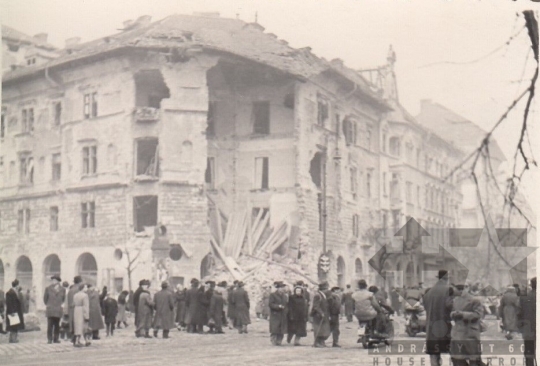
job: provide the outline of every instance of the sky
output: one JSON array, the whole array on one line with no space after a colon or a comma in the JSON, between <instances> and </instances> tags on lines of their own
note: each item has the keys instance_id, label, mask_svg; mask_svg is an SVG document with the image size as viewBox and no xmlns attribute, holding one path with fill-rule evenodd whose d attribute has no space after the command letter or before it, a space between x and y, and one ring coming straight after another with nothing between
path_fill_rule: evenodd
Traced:
<instances>
[{"instance_id":1,"label":"sky","mask_svg":"<svg viewBox=\"0 0 540 366\"><path fill-rule=\"evenodd\" d=\"M529 8L538 11L540 3L521 0L407 0L143 0L0 0L0 22L31 35L46 31L52 44L63 48L65 39L77 36L84 42L118 32L125 20L137 18L142 15L151 15L153 20L159 20L171 14L216 11L223 17L237 17L248 22L258 21L268 32L288 41L293 48L310 47L315 54L327 59L340 58L352 69L366 69L385 64L389 45L393 46L397 56L396 69L400 102L413 115L420 113L420 100L429 99L445 106L488 130L492 127L520 92L526 88L534 70L535 63L521 12ZM516 146L524 107L522 101L494 136L509 159ZM537 125L532 128L530 139L539 142ZM538 124L536 101L533 106L533 126ZM518 34L509 44L505 44L514 34Z\"/></svg>"}]
</instances>

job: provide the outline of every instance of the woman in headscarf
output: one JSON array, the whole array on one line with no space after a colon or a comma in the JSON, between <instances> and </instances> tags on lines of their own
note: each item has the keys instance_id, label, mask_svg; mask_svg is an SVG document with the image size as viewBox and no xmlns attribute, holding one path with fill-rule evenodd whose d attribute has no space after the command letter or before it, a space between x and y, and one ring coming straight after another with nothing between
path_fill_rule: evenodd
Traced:
<instances>
[{"instance_id":1,"label":"woman in headscarf","mask_svg":"<svg viewBox=\"0 0 540 366\"><path fill-rule=\"evenodd\" d=\"M294 343L295 346L300 346L300 338L308 336L306 327L308 318L307 308L307 302L305 297L303 288L300 286L295 286L292 294L289 298L288 307L288 319L287 326L288 328L287 343L290 343L294 335L295 338Z\"/></svg>"}]
</instances>

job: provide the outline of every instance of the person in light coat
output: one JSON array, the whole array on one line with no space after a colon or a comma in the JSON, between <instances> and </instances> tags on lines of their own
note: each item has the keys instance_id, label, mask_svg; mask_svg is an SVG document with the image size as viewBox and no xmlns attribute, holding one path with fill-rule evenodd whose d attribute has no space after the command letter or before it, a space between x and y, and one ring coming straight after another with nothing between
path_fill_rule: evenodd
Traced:
<instances>
[{"instance_id":1,"label":"person in light coat","mask_svg":"<svg viewBox=\"0 0 540 366\"><path fill-rule=\"evenodd\" d=\"M503 324L503 328L506 334L506 338L509 340L513 339L518 330L518 315L520 311L520 301L517 292L516 288L513 286L508 286L501 300L499 310L499 314L502 319Z\"/></svg>"},{"instance_id":2,"label":"person in light coat","mask_svg":"<svg viewBox=\"0 0 540 366\"><path fill-rule=\"evenodd\" d=\"M60 285L61 279L57 274L51 277L52 284L45 289L44 298L44 302L46 306L47 328L47 333L48 343L60 343L59 337L60 331L60 321L63 316L63 309L62 307L66 297L65 289Z\"/></svg>"},{"instance_id":3,"label":"person in light coat","mask_svg":"<svg viewBox=\"0 0 540 366\"><path fill-rule=\"evenodd\" d=\"M153 326L154 330L154 337L158 338L158 332L161 328L163 331L163 338L165 339L169 338L169 330L175 327L174 320L174 294L170 291L168 283L165 280L161 285L161 290L154 295L155 313Z\"/></svg>"},{"instance_id":4,"label":"person in light coat","mask_svg":"<svg viewBox=\"0 0 540 366\"><path fill-rule=\"evenodd\" d=\"M150 282L148 280L144 280L143 285L141 285L141 290L139 298L137 310L138 312L138 323L136 333L137 338L142 336L141 332L144 330L144 338L152 338L149 333L149 331L152 325L152 316L154 304L152 300L152 296L148 290L150 286Z\"/></svg>"},{"instance_id":5,"label":"person in light coat","mask_svg":"<svg viewBox=\"0 0 540 366\"><path fill-rule=\"evenodd\" d=\"M89 299L87 294L88 290L88 286L85 284L77 284L78 292L73 297L73 326L74 346L77 347L89 346L90 344L88 332L89 329L88 325L90 317L90 312ZM86 342L82 345L81 338Z\"/></svg>"}]
</instances>

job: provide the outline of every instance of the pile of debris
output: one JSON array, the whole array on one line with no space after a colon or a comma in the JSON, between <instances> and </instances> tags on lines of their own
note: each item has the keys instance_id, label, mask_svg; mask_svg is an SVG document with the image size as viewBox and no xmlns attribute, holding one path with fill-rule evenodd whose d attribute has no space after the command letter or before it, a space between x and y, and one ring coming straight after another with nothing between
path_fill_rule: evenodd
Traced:
<instances>
[{"instance_id":1,"label":"pile of debris","mask_svg":"<svg viewBox=\"0 0 540 366\"><path fill-rule=\"evenodd\" d=\"M211 240L214 256L217 260L214 272L210 277L216 281L226 281L231 284L234 280L243 281L253 303L260 300L263 288L272 285L274 281L279 280L292 285L299 280L309 284L313 284L317 282L308 276L304 268L294 259L286 256L286 245L291 239L291 233L292 225L288 216L273 228L270 224L270 214L268 209L247 209L232 211L227 215L216 204L210 219Z\"/></svg>"}]
</instances>

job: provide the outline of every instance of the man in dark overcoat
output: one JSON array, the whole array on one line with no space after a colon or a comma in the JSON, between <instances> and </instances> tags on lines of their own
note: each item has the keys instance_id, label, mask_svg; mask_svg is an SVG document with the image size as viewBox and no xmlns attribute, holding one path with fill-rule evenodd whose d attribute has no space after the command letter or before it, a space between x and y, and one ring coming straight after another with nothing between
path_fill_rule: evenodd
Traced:
<instances>
[{"instance_id":1,"label":"man in dark overcoat","mask_svg":"<svg viewBox=\"0 0 540 366\"><path fill-rule=\"evenodd\" d=\"M208 311L210 304L210 302L206 295L206 291L209 287L209 284L203 285L201 284L197 292L197 307L196 311L195 318L196 329L199 334L204 334L204 327L208 322Z\"/></svg>"},{"instance_id":2,"label":"man in dark overcoat","mask_svg":"<svg viewBox=\"0 0 540 366\"><path fill-rule=\"evenodd\" d=\"M319 284L319 289L313 298L313 306L311 312L313 319L314 347L326 347L325 341L329 336L331 332L330 325L330 318L327 294L329 287L328 281L325 281Z\"/></svg>"},{"instance_id":3,"label":"man in dark overcoat","mask_svg":"<svg viewBox=\"0 0 540 366\"><path fill-rule=\"evenodd\" d=\"M60 343L59 337L60 331L60 321L63 316L63 309L62 307L66 296L65 289L60 284L61 280L58 275L53 275L51 278L52 284L45 289L44 298L44 302L46 306L47 328L47 333L48 343Z\"/></svg>"},{"instance_id":4,"label":"man in dark overcoat","mask_svg":"<svg viewBox=\"0 0 540 366\"><path fill-rule=\"evenodd\" d=\"M76 293L79 292L79 288L82 281L82 276L74 276L74 283L69 289L67 296L68 315L69 329L69 333L73 344L75 344L74 327L73 320L74 322L74 301L73 299Z\"/></svg>"},{"instance_id":5,"label":"man in dark overcoat","mask_svg":"<svg viewBox=\"0 0 540 366\"><path fill-rule=\"evenodd\" d=\"M185 305L186 307L185 321L187 328L188 333L197 333L197 325L196 321L198 304L198 296L199 280L193 278L191 281L191 288L186 291Z\"/></svg>"},{"instance_id":6,"label":"man in dark overcoat","mask_svg":"<svg viewBox=\"0 0 540 366\"><path fill-rule=\"evenodd\" d=\"M247 292L244 288L244 284L241 280L237 284L237 289L233 292L232 299L232 303L234 304L235 312L235 319L238 330L240 334L244 333L248 333L247 326L251 323L250 318L249 312L250 306L250 302L249 297Z\"/></svg>"},{"instance_id":7,"label":"man in dark overcoat","mask_svg":"<svg viewBox=\"0 0 540 366\"><path fill-rule=\"evenodd\" d=\"M8 333L4 330L4 326L5 320L4 322L5 306L5 297L4 290L3 292L0 288L0 334L4 334Z\"/></svg>"},{"instance_id":8,"label":"man in dark overcoat","mask_svg":"<svg viewBox=\"0 0 540 366\"><path fill-rule=\"evenodd\" d=\"M536 276L530 280L531 289L527 291L526 295L520 298L521 311L519 324L520 331L522 334L524 342L524 353L526 366L534 366L536 362L535 356L536 330Z\"/></svg>"},{"instance_id":9,"label":"man in dark overcoat","mask_svg":"<svg viewBox=\"0 0 540 366\"><path fill-rule=\"evenodd\" d=\"M285 292L285 286L281 280L274 282L275 291L270 294L269 301L270 314L269 327L271 338L271 343L276 346L280 346L282 342L284 335L288 330L287 318L288 314L288 307L287 309L288 301Z\"/></svg>"},{"instance_id":10,"label":"man in dark overcoat","mask_svg":"<svg viewBox=\"0 0 540 366\"><path fill-rule=\"evenodd\" d=\"M23 311L24 313L23 305L20 300L18 292L19 281L16 278L12 283L12 288L6 292L6 331L10 332L9 343L18 343L18 331L24 329L24 318ZM10 318L11 317L13 318L18 317L18 324L11 325Z\"/></svg>"},{"instance_id":11,"label":"man in dark overcoat","mask_svg":"<svg viewBox=\"0 0 540 366\"><path fill-rule=\"evenodd\" d=\"M143 290L142 286L145 284L145 280L140 280L139 282L139 286L134 293L132 297L133 299L133 303L135 315L135 327L137 330L139 323L138 325L139 318L138 313L138 308L139 300L140 296L143 291Z\"/></svg>"},{"instance_id":12,"label":"man in dark overcoat","mask_svg":"<svg viewBox=\"0 0 540 366\"><path fill-rule=\"evenodd\" d=\"M169 338L169 330L174 328L174 294L167 288L169 287L167 282L162 282L161 287L162 289L154 295L154 299L155 313L153 325L154 333L154 337L158 338L158 332L161 328L163 331L163 338L165 339Z\"/></svg>"},{"instance_id":13,"label":"man in dark overcoat","mask_svg":"<svg viewBox=\"0 0 540 366\"><path fill-rule=\"evenodd\" d=\"M441 353L448 353L450 345L451 325L450 313L452 308L452 299L450 295L450 288L448 284L448 271L444 270L439 270L438 276L438 282L431 288L426 293L423 298L426 315L426 353L430 355L430 360L431 366L441 366Z\"/></svg>"},{"instance_id":14,"label":"man in dark overcoat","mask_svg":"<svg viewBox=\"0 0 540 366\"><path fill-rule=\"evenodd\" d=\"M354 308L354 301L352 298L352 294L351 285L347 285L346 290L342 297L342 303L344 307L344 311L347 321L348 322L352 322L353 318Z\"/></svg>"},{"instance_id":15,"label":"man in dark overcoat","mask_svg":"<svg viewBox=\"0 0 540 366\"><path fill-rule=\"evenodd\" d=\"M232 299L234 291L236 290L238 281L236 280L235 280L232 286L228 289L227 298L228 307L227 308L227 316L229 320L229 329L237 328L237 326L235 318L235 310L233 302L232 304Z\"/></svg>"},{"instance_id":16,"label":"man in dark overcoat","mask_svg":"<svg viewBox=\"0 0 540 366\"><path fill-rule=\"evenodd\" d=\"M224 294L226 293L226 289L227 285L226 282L220 282L213 292L210 304L209 313L209 323L213 322L215 327L215 334L224 334L223 329L223 313L225 301L224 300Z\"/></svg>"},{"instance_id":17,"label":"man in dark overcoat","mask_svg":"<svg viewBox=\"0 0 540 366\"><path fill-rule=\"evenodd\" d=\"M210 310L210 305L213 295L216 283L214 282L216 281L208 281L206 282L205 295L205 303L208 304L207 307L208 310L206 316L206 321L205 326L206 324L209 328L209 333L214 333L215 331L215 326L214 324L209 322L210 317L211 319Z\"/></svg>"}]
</instances>

